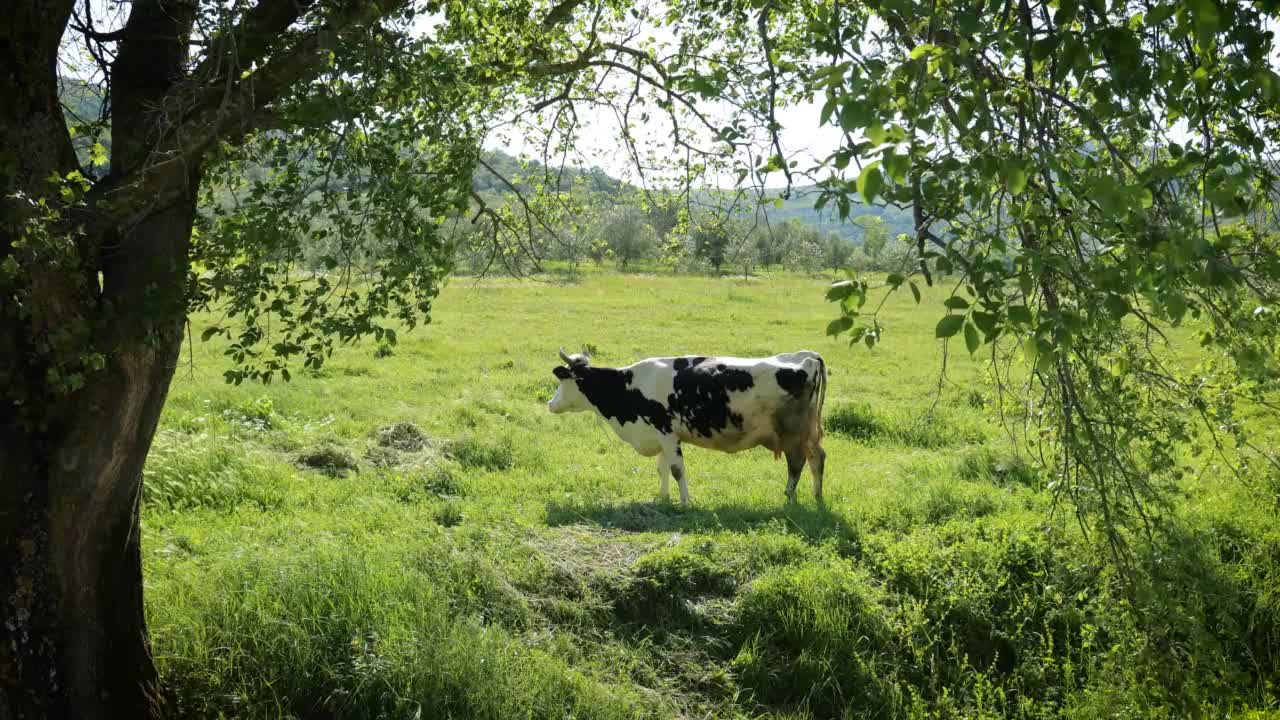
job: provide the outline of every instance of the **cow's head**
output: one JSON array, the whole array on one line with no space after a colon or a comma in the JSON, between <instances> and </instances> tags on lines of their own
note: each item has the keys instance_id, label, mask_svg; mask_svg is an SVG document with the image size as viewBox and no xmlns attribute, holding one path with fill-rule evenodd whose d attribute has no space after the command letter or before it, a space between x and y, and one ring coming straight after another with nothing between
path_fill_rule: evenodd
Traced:
<instances>
[{"instance_id":1,"label":"cow's head","mask_svg":"<svg viewBox=\"0 0 1280 720\"><path fill-rule=\"evenodd\" d=\"M588 400L578 387L577 378L582 376L588 368L589 356L584 349L582 354L569 355L561 348L559 352L560 357L565 364L554 368L553 373L560 383L555 395L548 404L549 411L555 414L590 410L591 406Z\"/></svg>"}]
</instances>

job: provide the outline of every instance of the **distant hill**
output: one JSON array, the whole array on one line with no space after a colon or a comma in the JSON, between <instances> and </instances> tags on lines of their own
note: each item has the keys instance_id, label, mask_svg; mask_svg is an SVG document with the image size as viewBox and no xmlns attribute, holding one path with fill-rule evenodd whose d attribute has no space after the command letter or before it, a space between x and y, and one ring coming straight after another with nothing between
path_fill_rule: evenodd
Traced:
<instances>
[{"instance_id":1,"label":"distant hill","mask_svg":"<svg viewBox=\"0 0 1280 720\"><path fill-rule=\"evenodd\" d=\"M862 231L855 221L864 216L879 217L886 223L891 237L901 234L914 235L914 221L910 210L864 204L857 200L851 203L849 220L843 222L831 205L821 211L814 208L819 193L813 185L793 188L790 198L784 200L780 209L768 208L769 218L783 221L794 218L823 232L832 232L860 243Z\"/></svg>"},{"instance_id":2,"label":"distant hill","mask_svg":"<svg viewBox=\"0 0 1280 720\"><path fill-rule=\"evenodd\" d=\"M765 209L771 221L782 222L794 218L825 233L834 233L857 244L861 243L862 229L853 221L862 216L880 217L885 221L892 237L902 233L913 234L913 224L910 212L890 207L882 207L853 202L849 221L841 221L837 213L829 209L815 210L817 192L815 186L801 186L792 190L791 197L783 201L781 209L770 206ZM522 190L543 179L543 166L537 161L524 162L501 150L485 151L481 157L489 167L479 167L473 175L472 190L481 193L507 194L511 189L498 175L506 178ZM97 121L102 108L103 97L98 86L76 79L64 77L61 81L60 95L64 106L64 115L70 126ZM561 180L561 189L568 190L582 180L582 186L589 192L621 197L639 190L635 186L613 177L598 167L584 168L566 167ZM88 137L79 137L74 142L83 164L87 160ZM110 148L111 134L108 126L99 140Z\"/></svg>"},{"instance_id":3,"label":"distant hill","mask_svg":"<svg viewBox=\"0 0 1280 720\"><path fill-rule=\"evenodd\" d=\"M508 193L510 189L502 177L523 190L531 184L544 181L544 166L535 160L523 163L519 159L500 150L482 152L483 165L477 168L473 175L472 189L478 192ZM581 178L587 192L615 195L636 189L624 181L614 178L598 167L578 168L566 166L563 173L559 173L561 190L569 191Z\"/></svg>"}]
</instances>

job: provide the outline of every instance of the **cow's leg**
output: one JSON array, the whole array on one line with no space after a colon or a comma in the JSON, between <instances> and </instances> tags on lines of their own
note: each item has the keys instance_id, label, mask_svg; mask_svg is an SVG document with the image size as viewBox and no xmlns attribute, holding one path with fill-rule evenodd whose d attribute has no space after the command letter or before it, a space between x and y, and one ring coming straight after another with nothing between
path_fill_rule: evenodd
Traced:
<instances>
[{"instance_id":1,"label":"cow's leg","mask_svg":"<svg viewBox=\"0 0 1280 720\"><path fill-rule=\"evenodd\" d=\"M669 489L669 478L671 462L666 452L660 452L657 456L656 460L657 468L660 479L660 499L665 502L669 502L670 498Z\"/></svg>"},{"instance_id":2,"label":"cow's leg","mask_svg":"<svg viewBox=\"0 0 1280 720\"><path fill-rule=\"evenodd\" d=\"M806 461L806 456L803 447L794 447L785 450L785 454L787 463L788 477L786 495L789 501L794 501L798 482Z\"/></svg>"},{"instance_id":3,"label":"cow's leg","mask_svg":"<svg viewBox=\"0 0 1280 720\"><path fill-rule=\"evenodd\" d=\"M808 458L809 467L812 474L813 484L813 491L815 499L821 501L823 492L823 479L825 464L826 453L819 443L815 443L810 451Z\"/></svg>"},{"instance_id":4,"label":"cow's leg","mask_svg":"<svg viewBox=\"0 0 1280 720\"><path fill-rule=\"evenodd\" d=\"M678 483L680 495L681 505L687 505L690 499L688 490L682 451L677 443L671 456L672 460L670 466L670 471Z\"/></svg>"}]
</instances>

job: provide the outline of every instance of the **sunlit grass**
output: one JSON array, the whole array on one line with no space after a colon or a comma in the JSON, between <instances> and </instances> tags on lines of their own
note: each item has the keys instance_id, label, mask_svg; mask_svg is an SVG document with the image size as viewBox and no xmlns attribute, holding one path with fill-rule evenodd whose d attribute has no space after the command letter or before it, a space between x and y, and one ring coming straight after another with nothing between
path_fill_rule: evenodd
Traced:
<instances>
[{"instance_id":1,"label":"sunlit grass","mask_svg":"<svg viewBox=\"0 0 1280 720\"><path fill-rule=\"evenodd\" d=\"M588 272L574 283L455 279L438 300L432 324L407 335L386 355L370 343L340 350L318 373L297 372L291 384L227 386L218 343L196 344L176 377L148 469L144 521L148 607L155 651L176 708L183 716L420 717L1008 717L1181 716L1198 708L1263 708L1274 702L1280 620L1280 522L1228 478L1197 478L1177 511L1178 557L1146 557L1169 591L1146 602L1148 624L1136 620L1100 549L1051 503L1036 469L1013 449L978 401L979 364L952 348L947 382L938 383L943 351L933 337L943 290L928 290L919 309L905 293L885 305L883 342L870 352L822 336L832 312L821 297L826 280L793 275L717 278ZM785 467L765 450L729 455L691 448L685 453L693 506L657 503L658 479L651 459L640 457L587 415L548 415L558 348L591 345L597 363L621 365L648 356L690 353L758 356L807 348L823 353L829 367L826 503L818 506L804 489L797 504L784 503Z\"/></svg>"}]
</instances>

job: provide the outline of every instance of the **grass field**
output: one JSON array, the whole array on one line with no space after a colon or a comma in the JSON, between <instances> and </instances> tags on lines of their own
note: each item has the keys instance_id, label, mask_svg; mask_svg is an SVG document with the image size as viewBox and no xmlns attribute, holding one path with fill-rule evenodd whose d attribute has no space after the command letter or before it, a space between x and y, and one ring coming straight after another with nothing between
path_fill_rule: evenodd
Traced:
<instances>
[{"instance_id":1,"label":"grass field","mask_svg":"<svg viewBox=\"0 0 1280 720\"><path fill-rule=\"evenodd\" d=\"M938 386L941 348L932 338L940 295L916 309L909 296L888 303L885 340L873 352L825 339L824 280L792 276L737 279L601 274L573 284L455 279L441 296L431 325L404 336L388 356L369 343L337 352L318 374L297 373L290 384L227 386L220 345L197 343L178 371L146 473L144 536L147 602L154 649L175 710L180 716L501 718L1160 717L1211 716L1270 717L1280 695L1280 528L1273 497L1212 474L1186 484L1160 552L1139 551L1155 592L1128 596L1098 548L1067 516L1053 515L1040 476L1015 456L985 409L976 363L953 351L948 383ZM822 352L829 366L826 505L815 505L805 478L797 505L784 503L785 466L764 449L732 456L691 448L685 452L693 506L658 504L655 468L587 415L550 416L557 346L575 349L589 342L600 365L682 353L758 356L805 348Z\"/></svg>"}]
</instances>

